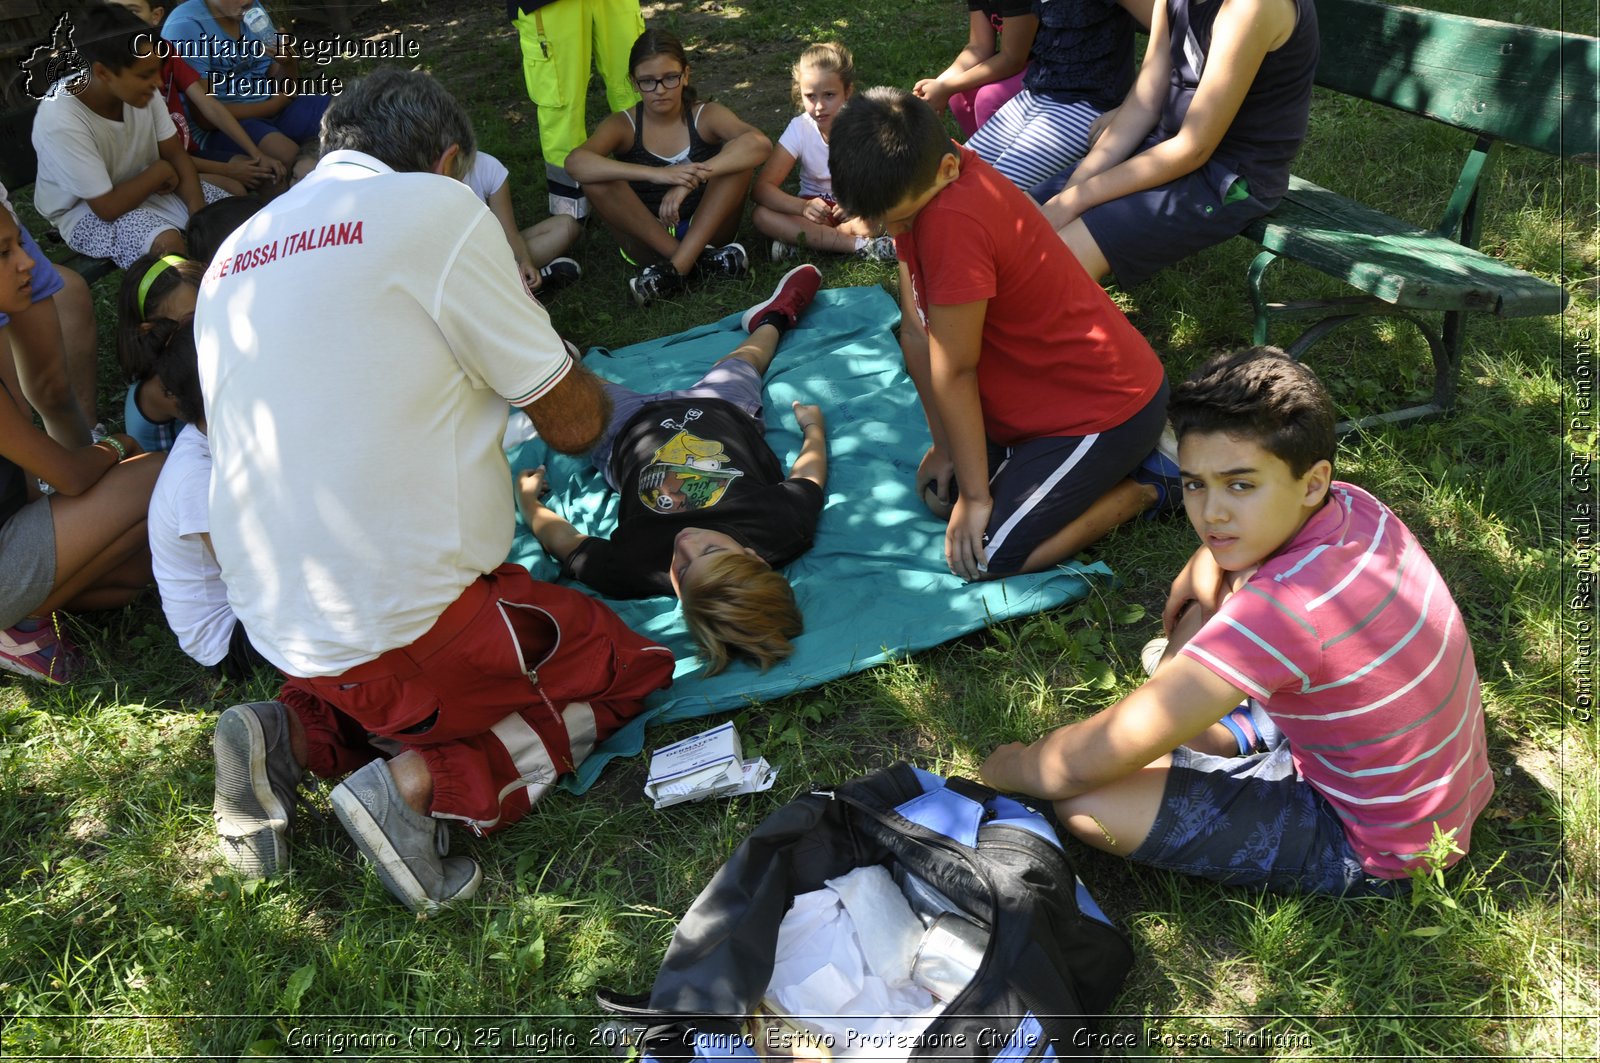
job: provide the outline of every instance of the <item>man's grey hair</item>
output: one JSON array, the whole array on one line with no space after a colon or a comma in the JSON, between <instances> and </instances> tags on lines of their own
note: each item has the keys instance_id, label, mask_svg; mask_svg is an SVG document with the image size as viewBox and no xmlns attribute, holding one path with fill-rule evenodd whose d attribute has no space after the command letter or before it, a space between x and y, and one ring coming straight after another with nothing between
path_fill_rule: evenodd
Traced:
<instances>
[{"instance_id":1,"label":"man's grey hair","mask_svg":"<svg viewBox=\"0 0 1600 1063\"><path fill-rule=\"evenodd\" d=\"M430 172L448 147L459 144L458 170L463 172L475 153L475 140L470 120L459 102L440 83L426 73L385 66L359 79L334 98L324 113L321 128L321 153L344 149L360 151L376 158L400 172Z\"/></svg>"}]
</instances>

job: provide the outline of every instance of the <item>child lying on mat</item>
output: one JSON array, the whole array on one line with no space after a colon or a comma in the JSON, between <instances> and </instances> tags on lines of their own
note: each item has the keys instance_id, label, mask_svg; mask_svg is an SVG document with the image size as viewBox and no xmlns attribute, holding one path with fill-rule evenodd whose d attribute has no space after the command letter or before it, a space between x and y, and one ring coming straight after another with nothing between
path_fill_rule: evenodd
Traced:
<instances>
[{"instance_id":1,"label":"child lying on mat","mask_svg":"<svg viewBox=\"0 0 1600 1063\"><path fill-rule=\"evenodd\" d=\"M827 460L824 421L819 407L795 402L792 412L805 442L787 478L764 436L760 384L785 330L793 326L820 287L820 272L807 264L785 274L770 297L748 310L740 321L750 336L688 389L641 395L608 381L605 386L614 406L612 416L590 459L621 497L618 525L610 539L582 534L541 501L547 490L544 466L518 474L523 514L543 548L562 565L562 572L613 598L635 598L672 593L681 599L687 625L708 663L707 675L719 673L736 653L764 668L789 655L803 622L790 585L777 569L810 549L823 502Z\"/></svg>"}]
</instances>

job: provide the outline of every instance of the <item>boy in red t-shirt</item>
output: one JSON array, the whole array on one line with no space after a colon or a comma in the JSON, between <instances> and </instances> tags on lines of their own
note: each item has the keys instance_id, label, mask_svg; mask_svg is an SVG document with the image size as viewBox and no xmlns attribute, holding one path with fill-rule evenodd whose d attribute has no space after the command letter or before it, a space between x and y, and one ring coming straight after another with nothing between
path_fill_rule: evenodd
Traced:
<instances>
[{"instance_id":1,"label":"boy in red t-shirt","mask_svg":"<svg viewBox=\"0 0 1600 1063\"><path fill-rule=\"evenodd\" d=\"M211 183L236 196L254 192L268 198L282 190L287 171L283 162L267 153L246 133L226 107L208 93L198 73L182 57L170 55L163 58L161 96L181 137L183 148L194 160L196 170ZM184 98L199 117L247 150L224 163L203 158L195 153L196 144L189 125ZM157 29L151 43L159 39L159 29L167 15L165 7L151 5L148 0L111 0ZM281 134L271 134L283 141L278 152L292 159L299 148Z\"/></svg>"},{"instance_id":2,"label":"boy in red t-shirt","mask_svg":"<svg viewBox=\"0 0 1600 1063\"><path fill-rule=\"evenodd\" d=\"M900 267L901 347L929 424L932 444L918 467L917 480L932 511L949 519L945 553L952 572L970 580L1044 570L1086 548L1119 524L1176 496L1166 481L1141 471L1141 461L1154 452L1164 426L1168 388L1162 366L1150 346L1074 259L1027 196L972 152L951 142L929 105L903 90L880 88L857 94L836 116L828 157L836 198L847 214L869 219L895 238Z\"/></svg>"}]
</instances>

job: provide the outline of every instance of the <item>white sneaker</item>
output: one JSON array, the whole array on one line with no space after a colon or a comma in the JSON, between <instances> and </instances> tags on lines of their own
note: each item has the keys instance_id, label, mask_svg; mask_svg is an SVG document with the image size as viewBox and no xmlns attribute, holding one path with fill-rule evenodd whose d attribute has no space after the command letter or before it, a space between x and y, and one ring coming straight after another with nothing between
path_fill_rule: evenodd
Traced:
<instances>
[{"instance_id":1,"label":"white sneaker","mask_svg":"<svg viewBox=\"0 0 1600 1063\"><path fill-rule=\"evenodd\" d=\"M1169 642L1168 638L1161 635L1148 641L1141 650L1140 656L1141 666L1147 676L1152 676L1159 665L1166 652Z\"/></svg>"}]
</instances>

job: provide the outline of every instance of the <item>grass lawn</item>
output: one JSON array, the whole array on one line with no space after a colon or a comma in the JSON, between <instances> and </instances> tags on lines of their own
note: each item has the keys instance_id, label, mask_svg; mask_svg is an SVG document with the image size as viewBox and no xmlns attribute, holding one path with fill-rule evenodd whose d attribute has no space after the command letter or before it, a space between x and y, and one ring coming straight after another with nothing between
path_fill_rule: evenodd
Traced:
<instances>
[{"instance_id":1,"label":"grass lawn","mask_svg":"<svg viewBox=\"0 0 1600 1063\"><path fill-rule=\"evenodd\" d=\"M301 818L293 873L269 883L239 884L214 854L210 730L221 707L270 695L272 686L222 683L191 664L166 629L154 595L120 613L71 621L93 661L86 680L64 690L0 679L0 1057L9 1058L538 1058L608 1054L592 1014L596 986L646 991L677 918L750 827L795 794L905 758L937 772L973 774L991 747L1091 713L1137 684L1139 646L1156 633L1168 583L1194 546L1193 532L1179 519L1124 527L1094 549L1121 577L1117 589L733 716L747 748L783 769L770 793L655 812L642 798L643 760L614 762L585 797L556 792L519 825L482 841L457 832L456 845L484 864L484 886L470 905L421 922L393 903L335 822ZM1597 314L1596 170L1510 148L1486 179L1484 249L1567 286L1574 299L1565 317L1470 323L1459 411L1443 422L1346 437L1337 473L1384 498L1417 534L1454 590L1475 642L1498 792L1460 866L1403 900L1345 901L1267 896L1132 867L1072 844L1068 851L1097 899L1132 939L1138 962L1104 1030L1129 1036L1132 1056L1236 1055L1263 1058L1594 1058L1600 1050L1599 820L1593 690L1594 339ZM790 113L787 70L805 42L835 36L853 47L863 83L906 84L942 69L965 38L960 0L858 0L851 4L707 0L648 4L647 18L686 37L700 87L776 137ZM403 32L471 110L483 145L510 165L522 223L543 216L542 168L514 36L496 1L388 0L361 13L359 30ZM1298 173L1419 224L1433 224L1447 199L1469 138L1426 122L1319 92ZM1249 342L1245 270L1255 248L1234 240L1116 297L1178 379L1207 355ZM552 303L555 325L577 344L619 346L715 319L764 295L780 271L762 255L747 281L709 285L643 314L628 301L614 243L595 225L577 252L587 279ZM1429 384L1424 344L1397 322L1351 329L1313 351L1312 362L1348 411L1369 411ZM1594 6L1443 0L1429 6L1595 34ZM819 260L829 285L894 283L885 265ZM121 409L110 357L112 278L100 284L106 409ZM707 726L692 721L651 732L656 746ZM1328 285L1289 267L1281 283L1319 292ZM591 126L605 107L591 91Z\"/></svg>"}]
</instances>

